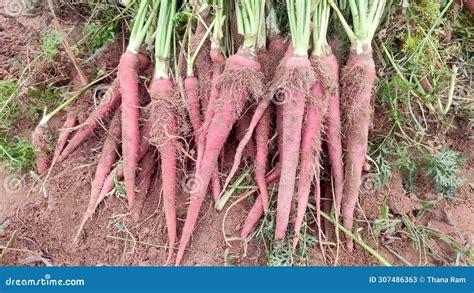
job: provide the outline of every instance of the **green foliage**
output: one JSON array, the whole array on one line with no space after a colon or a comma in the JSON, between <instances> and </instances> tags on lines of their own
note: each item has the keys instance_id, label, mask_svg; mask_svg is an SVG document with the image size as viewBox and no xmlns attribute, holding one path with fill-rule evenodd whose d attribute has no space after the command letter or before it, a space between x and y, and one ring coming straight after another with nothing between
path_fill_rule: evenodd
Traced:
<instances>
[{"instance_id":1,"label":"green foliage","mask_svg":"<svg viewBox=\"0 0 474 293\"><path fill-rule=\"evenodd\" d=\"M61 103L62 99L55 89L48 87L44 90L41 90L33 87L28 90L28 96L30 100L26 107L26 111L29 118L33 121L39 119L42 115L45 108L50 110L58 107Z\"/></svg>"},{"instance_id":2,"label":"green foliage","mask_svg":"<svg viewBox=\"0 0 474 293\"><path fill-rule=\"evenodd\" d=\"M392 175L392 170L391 165L387 158L388 156L385 149L381 149L381 150L377 156L375 157L375 161L378 167L378 173L375 179L375 186L378 191L382 186L383 186L388 183L389 180Z\"/></svg>"},{"instance_id":3,"label":"green foliage","mask_svg":"<svg viewBox=\"0 0 474 293\"><path fill-rule=\"evenodd\" d=\"M308 259L308 255L309 249L313 247L317 243L317 239L309 233L307 219L306 216L302 224L300 238L297 249L293 250L291 241L288 239L293 239L294 235L288 234L286 240L275 242L274 237L276 222L276 202L273 201L268 211L260 221L256 229L256 239L264 243L267 248L267 265L272 266L282 266L305 265ZM266 243L270 243L269 247L267 247Z\"/></svg>"},{"instance_id":4,"label":"green foliage","mask_svg":"<svg viewBox=\"0 0 474 293\"><path fill-rule=\"evenodd\" d=\"M292 249L291 242L287 241L285 242L273 243L273 244L267 256L267 264L270 266L290 266L293 264Z\"/></svg>"},{"instance_id":5,"label":"green foliage","mask_svg":"<svg viewBox=\"0 0 474 293\"><path fill-rule=\"evenodd\" d=\"M175 13L175 14L172 21L174 22L175 27L175 31L179 33L180 32L184 30L189 21L189 19L192 14L192 7L188 5L186 5L183 9Z\"/></svg>"},{"instance_id":6,"label":"green foliage","mask_svg":"<svg viewBox=\"0 0 474 293\"><path fill-rule=\"evenodd\" d=\"M92 21L86 24L84 31L85 33L89 37L87 41L87 47L95 50L100 48L107 44L108 44L114 41L116 37L116 22L111 22L104 25L99 21Z\"/></svg>"},{"instance_id":7,"label":"green foliage","mask_svg":"<svg viewBox=\"0 0 474 293\"><path fill-rule=\"evenodd\" d=\"M0 130L9 129L14 122L16 121L20 114L19 108L20 104L14 95L17 91L17 87L16 80L11 79L0 81Z\"/></svg>"},{"instance_id":8,"label":"green foliage","mask_svg":"<svg viewBox=\"0 0 474 293\"><path fill-rule=\"evenodd\" d=\"M437 191L442 193L445 198L452 199L454 196L454 191L464 183L464 179L461 178L459 172L459 166L467 161L467 157L458 152L452 150L445 146L444 146L438 154L430 154L428 157L428 176L435 181L435 186Z\"/></svg>"},{"instance_id":9,"label":"green foliage","mask_svg":"<svg viewBox=\"0 0 474 293\"><path fill-rule=\"evenodd\" d=\"M44 60L50 63L53 62L56 55L58 51L58 46L61 42L62 40L60 35L58 31L53 30L49 30L42 34L42 40L41 47L43 51Z\"/></svg>"},{"instance_id":10,"label":"green foliage","mask_svg":"<svg viewBox=\"0 0 474 293\"><path fill-rule=\"evenodd\" d=\"M125 184L123 180L119 180L117 176L114 176L114 189L108 194L119 198L126 198L126 195Z\"/></svg>"},{"instance_id":11,"label":"green foliage","mask_svg":"<svg viewBox=\"0 0 474 293\"><path fill-rule=\"evenodd\" d=\"M33 168L35 164L36 158L36 153L30 141L24 139L19 137L12 139L5 134L0 132L0 162L5 163L7 166L16 171L25 171Z\"/></svg>"}]
</instances>

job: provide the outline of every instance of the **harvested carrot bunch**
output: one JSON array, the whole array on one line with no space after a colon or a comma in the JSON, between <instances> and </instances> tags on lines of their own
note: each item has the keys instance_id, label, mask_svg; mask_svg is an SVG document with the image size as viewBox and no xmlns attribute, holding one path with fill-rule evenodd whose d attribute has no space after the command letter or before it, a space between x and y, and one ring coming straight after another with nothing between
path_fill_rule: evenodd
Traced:
<instances>
[{"instance_id":1,"label":"harvested carrot bunch","mask_svg":"<svg viewBox=\"0 0 474 293\"><path fill-rule=\"evenodd\" d=\"M204 202L209 198L218 210L222 210L236 188L231 183L236 174L252 175L255 182L252 193L258 193L240 231L240 238L245 241L261 219L271 214L275 217L274 243L291 243L294 250L300 245L309 206L315 210L315 228L322 249L323 237L321 180L325 162L322 157L328 158L325 173L331 178L330 207L337 216L341 215L344 231L350 234L366 155L371 111L371 91L376 77L371 41L381 20L385 5L385 0L349 1L352 26L347 23L335 0L295 0L277 1L243 0L235 1L213 0L176 1L140 0L130 4L133 20L127 46L120 59L116 76L100 103L79 126L74 111L69 111L50 165L51 169L63 162L102 126L107 125L106 136L91 185L89 204L79 227L75 241L79 241L88 221L117 183L123 180L128 206L132 220L139 223L150 189L159 188L166 226L168 254L166 264L180 265L185 257ZM40 150L37 165L39 174L46 174L49 162L45 136L48 120L91 88L96 81L86 85L63 105L43 118L34 135L36 147ZM327 37L331 22L338 18L351 41L349 57L341 71ZM187 206L184 223L178 220L180 206ZM347 246L352 249L352 238L347 237Z\"/></svg>"}]
</instances>

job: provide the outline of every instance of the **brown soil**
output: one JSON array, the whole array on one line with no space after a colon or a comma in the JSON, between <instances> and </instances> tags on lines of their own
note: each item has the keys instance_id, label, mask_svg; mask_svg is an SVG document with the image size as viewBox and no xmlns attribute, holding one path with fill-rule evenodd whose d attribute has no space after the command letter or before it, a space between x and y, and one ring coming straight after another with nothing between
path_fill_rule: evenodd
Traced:
<instances>
[{"instance_id":1,"label":"brown soil","mask_svg":"<svg viewBox=\"0 0 474 293\"><path fill-rule=\"evenodd\" d=\"M10 247L0 260L0 265L42 265L49 264L61 266L82 265L164 265L167 253L164 247L167 242L159 179L154 179L139 222L132 222L126 202L122 199L114 197L107 198L87 224L77 244L72 243L89 200L90 187L97 161L105 136L104 130L98 130L95 135L79 148L66 161L55 167L47 181L43 182L33 180L30 175L13 175L0 168L0 244ZM433 206L420 220L415 216L421 209L420 200L433 199L438 197L432 186L420 181L417 194L410 194L403 187L401 174L394 172L388 187L376 192L374 188L374 176L370 173L364 175L364 183L356 216L360 234L371 246L379 249L380 253L396 266L406 264L392 253L396 252L413 265L449 265L441 260L452 258L453 252L443 241L432 238L429 243L435 252L429 250L426 257L420 254L408 237L402 224L398 223L393 230L382 234L379 241L374 240L373 226L368 226L367 221L379 220L385 200L387 202L392 220L407 217L415 224L436 229L453 238L465 249L472 248L474 241L474 199L471 187L467 184L458 190L453 201L442 200ZM224 240L222 225L226 210L217 212L209 198L203 206L199 222L183 263L190 266L241 265L266 265L266 253L264 245L256 240L251 240L245 252L241 240L236 240L246 216L252 205L245 200L231 208L226 218L224 229L229 245ZM38 50L39 36L51 21L46 12L35 16L9 17L0 14L0 75L1 79L10 78L17 70L14 60L23 60L31 54L31 50ZM309 251L308 265L378 265L377 260L356 244L354 252L347 252L341 244L339 253L331 246L326 247L327 260L325 262L317 245ZM443 138L443 142L470 156L470 160L464 167L463 171L468 183L474 183L473 164L473 151L464 126L459 124L455 131ZM69 67L60 72L60 77L70 83L75 73L65 57L54 64L55 70L45 70L50 77L58 78L58 68ZM95 65L104 70L115 68L118 58L112 57L120 53L121 44ZM179 192L177 209L179 230L183 224L188 200L184 192ZM19 135L29 137L35 125L23 125L18 131ZM53 130L57 130L61 124L62 117L57 117L50 125ZM376 111L375 120L385 122L384 115ZM382 129L374 128L373 133L383 133ZM185 174L178 174L179 178L186 178ZM383 123L374 123L377 127Z\"/></svg>"}]
</instances>

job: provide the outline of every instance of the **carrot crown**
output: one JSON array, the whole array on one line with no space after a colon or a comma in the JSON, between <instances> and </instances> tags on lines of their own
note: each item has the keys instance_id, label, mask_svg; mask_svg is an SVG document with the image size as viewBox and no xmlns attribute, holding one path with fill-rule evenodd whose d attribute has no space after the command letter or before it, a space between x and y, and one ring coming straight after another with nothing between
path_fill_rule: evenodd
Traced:
<instances>
[{"instance_id":1,"label":"carrot crown","mask_svg":"<svg viewBox=\"0 0 474 293\"><path fill-rule=\"evenodd\" d=\"M159 13L158 18L157 25L155 33L155 68L154 77L160 79L169 79L169 60L171 49L171 43L174 21L173 23L174 16L176 12L176 0L172 0L170 1L160 1Z\"/></svg>"},{"instance_id":2,"label":"carrot crown","mask_svg":"<svg viewBox=\"0 0 474 293\"><path fill-rule=\"evenodd\" d=\"M313 30L312 34L313 42L312 56L322 56L327 54L330 52L330 48L328 44L326 36L327 34L329 20L330 14L330 8L326 0L321 0L316 3L314 8L313 15Z\"/></svg>"},{"instance_id":3,"label":"carrot crown","mask_svg":"<svg viewBox=\"0 0 474 293\"><path fill-rule=\"evenodd\" d=\"M387 0L348 0L349 3L350 13L352 17L352 29L345 19L338 7L334 2L334 0L328 0L330 5L335 11L343 27L351 42L352 48L355 49L358 54L364 52L364 47L371 48L371 42L374 36L376 30L381 20L385 6Z\"/></svg>"},{"instance_id":4,"label":"carrot crown","mask_svg":"<svg viewBox=\"0 0 474 293\"><path fill-rule=\"evenodd\" d=\"M313 1L301 0L286 0L289 23L291 35L291 39L294 52L295 56L307 56L309 46L310 30L311 14Z\"/></svg>"}]
</instances>

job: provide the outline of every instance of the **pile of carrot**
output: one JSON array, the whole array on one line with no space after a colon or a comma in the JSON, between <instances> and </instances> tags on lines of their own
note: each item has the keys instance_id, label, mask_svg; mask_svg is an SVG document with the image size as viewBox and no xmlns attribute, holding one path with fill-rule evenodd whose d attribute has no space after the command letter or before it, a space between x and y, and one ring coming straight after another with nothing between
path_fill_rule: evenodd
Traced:
<instances>
[{"instance_id":1,"label":"pile of carrot","mask_svg":"<svg viewBox=\"0 0 474 293\"><path fill-rule=\"evenodd\" d=\"M106 136L91 185L89 204L78 229L76 241L99 205L113 189L115 182L123 180L132 219L138 221L155 177L159 179L168 237L168 263L181 264L198 219L201 206L209 194L216 203L220 202L235 174L240 170L243 161L252 164L258 195L243 224L241 238L246 239L260 219L269 209L272 202L276 203L275 242L292 237L294 249L298 246L301 227L310 201L315 202L318 236L321 241L324 236L320 220L322 151L327 150L331 182L327 198L331 199L334 213L342 219L342 224L351 230L366 155L371 108L371 92L376 76L371 51L371 42L384 12L385 0L349 1L350 25L334 0L297 0L275 1L266 0L212 1L199 0L179 1L142 0L130 4L135 13L128 45L120 60L116 78L100 103L82 124L74 128L75 115L68 115L50 169L62 163L103 125L108 125ZM341 70L327 38L331 21L340 21L351 43L348 61ZM189 204L183 226L179 224L176 216L177 194L181 192L179 170L184 170L195 179L196 186L186 191ZM42 175L47 168L46 139L42 136L48 120L43 119L34 136L39 151L38 170ZM174 22L175 15L184 11L188 22L181 28ZM268 187L273 183L279 192L273 198ZM227 152L232 154L234 162L226 162ZM352 241L346 239L348 250L353 248ZM151 74L150 82L140 77ZM152 59L153 70L147 70Z\"/></svg>"}]
</instances>

